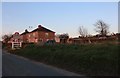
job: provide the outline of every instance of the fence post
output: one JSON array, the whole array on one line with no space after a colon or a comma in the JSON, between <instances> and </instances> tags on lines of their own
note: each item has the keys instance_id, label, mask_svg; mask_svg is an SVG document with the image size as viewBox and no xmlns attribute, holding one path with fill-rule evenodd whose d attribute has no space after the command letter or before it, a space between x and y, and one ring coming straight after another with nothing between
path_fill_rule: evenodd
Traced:
<instances>
[{"instance_id":1,"label":"fence post","mask_svg":"<svg viewBox=\"0 0 120 78\"><path fill-rule=\"evenodd\" d=\"M22 42L20 42L20 47L22 47Z\"/></svg>"},{"instance_id":2,"label":"fence post","mask_svg":"<svg viewBox=\"0 0 120 78\"><path fill-rule=\"evenodd\" d=\"M12 49L14 49L14 42L12 42Z\"/></svg>"}]
</instances>

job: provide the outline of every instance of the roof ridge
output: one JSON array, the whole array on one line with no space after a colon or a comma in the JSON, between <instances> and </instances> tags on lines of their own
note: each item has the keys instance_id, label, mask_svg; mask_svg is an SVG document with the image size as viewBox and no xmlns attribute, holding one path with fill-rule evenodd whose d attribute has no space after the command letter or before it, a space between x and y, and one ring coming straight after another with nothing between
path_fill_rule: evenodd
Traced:
<instances>
[{"instance_id":1,"label":"roof ridge","mask_svg":"<svg viewBox=\"0 0 120 78\"><path fill-rule=\"evenodd\" d=\"M29 32L26 28L25 31L21 34L19 35L22 35L28 33L34 32L37 31L43 31L50 32L54 32L55 34L55 32L41 25L37 25L39 26L35 29Z\"/></svg>"},{"instance_id":2,"label":"roof ridge","mask_svg":"<svg viewBox=\"0 0 120 78\"><path fill-rule=\"evenodd\" d=\"M38 28L37 28L30 32L39 31L44 31L53 32L55 32L41 25L38 25Z\"/></svg>"}]
</instances>

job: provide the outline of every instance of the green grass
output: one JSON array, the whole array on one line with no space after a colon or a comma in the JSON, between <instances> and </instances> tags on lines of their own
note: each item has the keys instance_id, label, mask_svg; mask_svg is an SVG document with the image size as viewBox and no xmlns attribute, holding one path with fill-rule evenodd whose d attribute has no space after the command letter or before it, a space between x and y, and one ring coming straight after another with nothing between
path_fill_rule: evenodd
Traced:
<instances>
[{"instance_id":1,"label":"green grass","mask_svg":"<svg viewBox=\"0 0 120 78\"><path fill-rule=\"evenodd\" d=\"M99 75L103 76L104 75L113 76L117 75L118 71L118 49L119 45L113 44L101 44L77 45L63 45L45 46L37 46L33 44L19 50L12 51L12 53L22 56L38 61L48 64L53 65L58 67L63 68L70 71L76 72L82 74L89 75L87 76Z\"/></svg>"}]
</instances>

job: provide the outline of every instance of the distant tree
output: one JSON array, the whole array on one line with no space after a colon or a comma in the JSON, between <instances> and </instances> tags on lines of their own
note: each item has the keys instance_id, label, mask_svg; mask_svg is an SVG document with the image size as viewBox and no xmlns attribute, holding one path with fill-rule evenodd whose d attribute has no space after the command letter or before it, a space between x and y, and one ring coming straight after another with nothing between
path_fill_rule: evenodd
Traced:
<instances>
[{"instance_id":1,"label":"distant tree","mask_svg":"<svg viewBox=\"0 0 120 78\"><path fill-rule=\"evenodd\" d=\"M104 22L105 21L99 20L93 25L96 27L95 30L97 32L102 36L106 36L108 33L109 25Z\"/></svg>"},{"instance_id":2,"label":"distant tree","mask_svg":"<svg viewBox=\"0 0 120 78\"><path fill-rule=\"evenodd\" d=\"M63 33L65 34L60 34L59 36L61 44L62 43L67 43L67 41L69 37L68 33Z\"/></svg>"},{"instance_id":3,"label":"distant tree","mask_svg":"<svg viewBox=\"0 0 120 78\"><path fill-rule=\"evenodd\" d=\"M89 36L88 35L88 33L87 29L82 26L79 27L79 32L80 36L85 37Z\"/></svg>"},{"instance_id":4,"label":"distant tree","mask_svg":"<svg viewBox=\"0 0 120 78\"><path fill-rule=\"evenodd\" d=\"M7 34L2 36L2 40L6 43L9 41L12 36L12 34Z\"/></svg>"},{"instance_id":5,"label":"distant tree","mask_svg":"<svg viewBox=\"0 0 120 78\"><path fill-rule=\"evenodd\" d=\"M62 38L67 39L69 38L69 37L68 33L63 33L65 34L60 34L59 37L60 39L64 39Z\"/></svg>"}]
</instances>

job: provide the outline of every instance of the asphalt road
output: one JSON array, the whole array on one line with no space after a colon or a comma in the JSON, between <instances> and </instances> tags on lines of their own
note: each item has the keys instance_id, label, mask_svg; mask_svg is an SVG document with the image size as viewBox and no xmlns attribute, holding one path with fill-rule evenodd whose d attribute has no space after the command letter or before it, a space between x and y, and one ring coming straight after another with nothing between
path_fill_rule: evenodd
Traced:
<instances>
[{"instance_id":1,"label":"asphalt road","mask_svg":"<svg viewBox=\"0 0 120 78\"><path fill-rule=\"evenodd\" d=\"M65 70L57 68L47 65L37 62L32 61L28 59L18 56L7 53L5 52L6 51L2 52L2 76L82 76L71 72L69 72Z\"/></svg>"}]
</instances>

